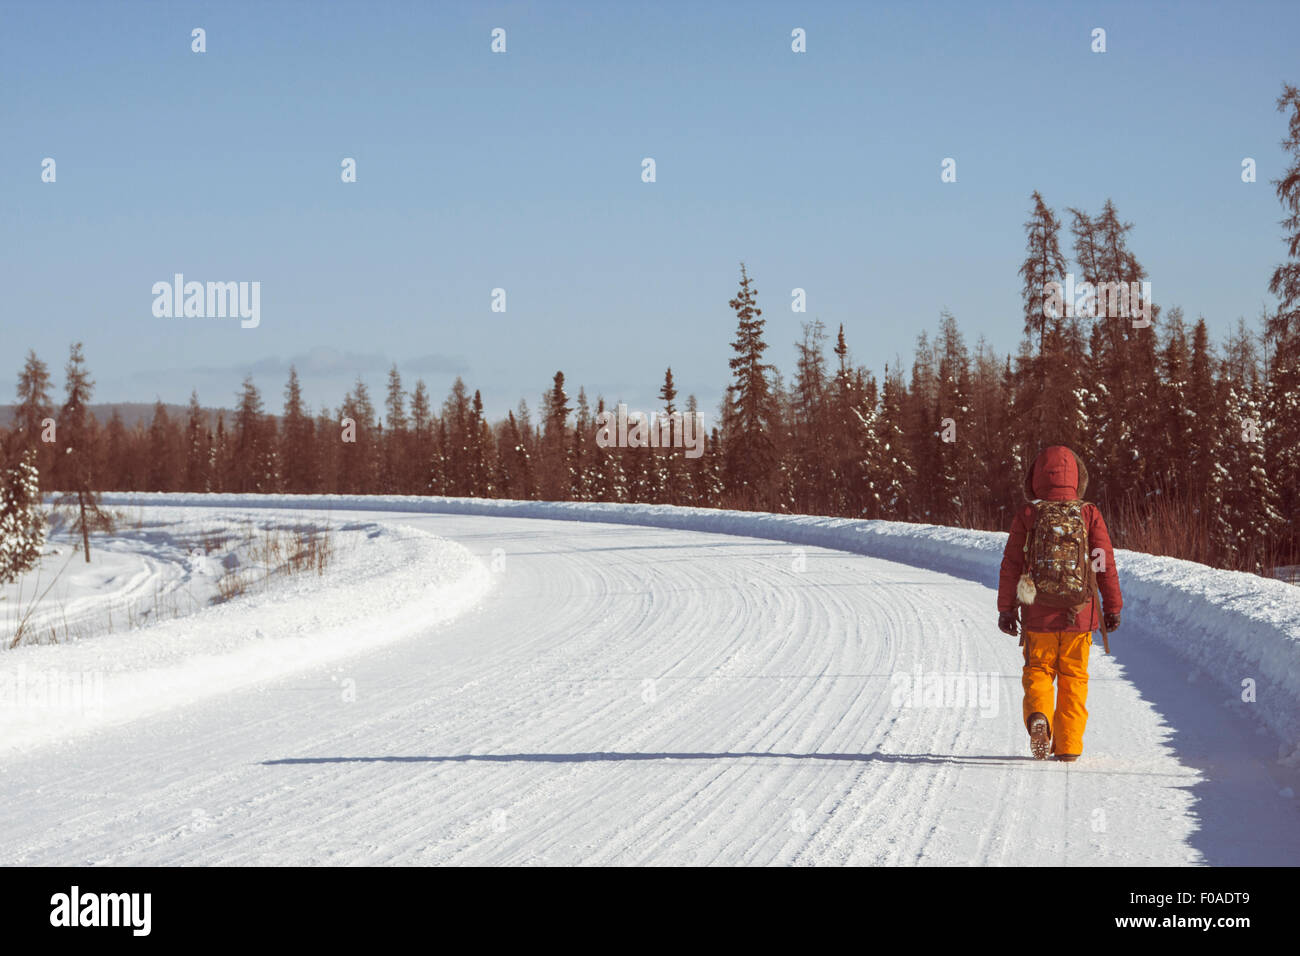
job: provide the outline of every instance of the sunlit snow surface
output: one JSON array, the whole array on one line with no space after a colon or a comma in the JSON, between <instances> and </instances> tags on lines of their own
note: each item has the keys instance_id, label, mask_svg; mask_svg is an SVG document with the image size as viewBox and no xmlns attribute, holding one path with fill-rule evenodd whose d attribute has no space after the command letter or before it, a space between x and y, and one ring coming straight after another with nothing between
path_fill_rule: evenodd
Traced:
<instances>
[{"instance_id":1,"label":"sunlit snow surface","mask_svg":"<svg viewBox=\"0 0 1300 956\"><path fill-rule=\"evenodd\" d=\"M122 695L106 688L101 715L8 713L0 756L0 864L63 863L487 863L1216 864L1300 862L1297 768L1289 764L1296 711L1297 588L1165 559L1118 552L1127 606L1108 659L1094 646L1085 755L1074 765L1031 761L1020 717L1020 649L996 629L993 587L1004 536L912 525L635 506L434 500L140 495L109 500L163 522L323 520L335 529L339 553L324 578L301 577L158 626L0 654L0 669L123 670ZM897 692L918 675L972 675L994 694L979 706L906 705Z\"/></svg>"}]
</instances>

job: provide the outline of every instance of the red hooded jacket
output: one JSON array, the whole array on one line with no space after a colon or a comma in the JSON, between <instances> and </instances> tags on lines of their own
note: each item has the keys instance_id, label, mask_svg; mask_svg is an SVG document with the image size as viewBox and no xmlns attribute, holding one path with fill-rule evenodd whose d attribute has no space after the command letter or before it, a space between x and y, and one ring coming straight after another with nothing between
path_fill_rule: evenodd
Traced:
<instances>
[{"instance_id":1,"label":"red hooded jacket","mask_svg":"<svg viewBox=\"0 0 1300 956\"><path fill-rule=\"evenodd\" d=\"M1088 478L1087 471L1079 457L1069 447L1057 445L1046 448L1036 458L1025 479L1026 496L1032 500L1079 500L1085 495ZM1023 570L1024 556L1023 549L1027 533L1034 521L1034 508L1028 504L1013 519L1001 566L998 594L998 611L1015 611L1017 604L1017 584ZM1119 613L1123 603L1109 534L1099 510L1092 503L1084 503L1082 513L1088 535L1088 546L1091 553L1100 547L1104 553L1104 568L1097 572L1097 582L1106 612ZM1022 607L1021 618L1023 627L1028 630L1085 632L1100 629L1100 613L1094 598L1075 616L1067 609L1035 604Z\"/></svg>"}]
</instances>

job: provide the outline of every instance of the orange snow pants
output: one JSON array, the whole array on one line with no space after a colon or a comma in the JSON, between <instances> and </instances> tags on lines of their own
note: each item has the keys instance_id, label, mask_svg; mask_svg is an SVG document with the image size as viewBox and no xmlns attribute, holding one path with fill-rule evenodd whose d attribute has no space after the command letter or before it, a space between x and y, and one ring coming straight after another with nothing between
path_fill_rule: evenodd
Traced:
<instances>
[{"instance_id":1,"label":"orange snow pants","mask_svg":"<svg viewBox=\"0 0 1300 956\"><path fill-rule=\"evenodd\" d=\"M1092 632L1038 632L1025 630L1023 681L1023 717L1027 728L1029 715L1039 711L1048 718L1052 734L1052 753L1057 754L1080 754L1087 717L1088 661ZM1053 701L1053 679L1057 682L1055 705Z\"/></svg>"}]
</instances>

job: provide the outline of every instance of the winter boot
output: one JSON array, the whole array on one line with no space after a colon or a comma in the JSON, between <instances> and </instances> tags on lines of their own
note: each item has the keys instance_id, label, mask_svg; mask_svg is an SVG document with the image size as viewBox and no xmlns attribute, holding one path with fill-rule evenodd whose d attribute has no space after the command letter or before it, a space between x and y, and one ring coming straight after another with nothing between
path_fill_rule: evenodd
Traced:
<instances>
[{"instance_id":1,"label":"winter boot","mask_svg":"<svg viewBox=\"0 0 1300 956\"><path fill-rule=\"evenodd\" d=\"M1051 735L1047 719L1041 712L1034 712L1029 718L1027 724L1030 736L1030 748L1032 756L1037 760L1043 760L1047 758L1049 752Z\"/></svg>"}]
</instances>

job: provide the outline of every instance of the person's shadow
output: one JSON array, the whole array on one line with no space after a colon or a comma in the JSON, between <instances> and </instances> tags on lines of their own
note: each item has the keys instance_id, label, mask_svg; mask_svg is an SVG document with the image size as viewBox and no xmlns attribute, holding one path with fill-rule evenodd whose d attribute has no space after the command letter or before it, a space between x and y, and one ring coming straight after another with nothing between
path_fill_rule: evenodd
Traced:
<instances>
[{"instance_id":1,"label":"person's shadow","mask_svg":"<svg viewBox=\"0 0 1300 956\"><path fill-rule=\"evenodd\" d=\"M823 761L1011 767L1040 762L1030 756L1004 755L912 754L811 752L807 753L765 752L597 752L477 754L290 757L262 761L264 766L363 763L567 763L657 761ZM1130 771L1100 770L1096 773L1144 776L1168 776L1164 774ZM1070 773L1089 772L1087 768L1075 766Z\"/></svg>"}]
</instances>

